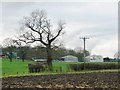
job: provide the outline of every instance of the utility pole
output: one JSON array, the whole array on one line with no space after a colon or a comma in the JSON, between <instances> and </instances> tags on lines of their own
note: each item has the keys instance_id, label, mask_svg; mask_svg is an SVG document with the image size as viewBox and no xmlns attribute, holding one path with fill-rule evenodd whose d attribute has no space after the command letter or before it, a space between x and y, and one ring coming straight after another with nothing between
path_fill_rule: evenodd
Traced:
<instances>
[{"instance_id":1,"label":"utility pole","mask_svg":"<svg viewBox=\"0 0 120 90\"><path fill-rule=\"evenodd\" d=\"M120 56L120 52L118 50L118 54L117 58L119 61Z\"/></svg>"},{"instance_id":2,"label":"utility pole","mask_svg":"<svg viewBox=\"0 0 120 90\"><path fill-rule=\"evenodd\" d=\"M83 39L84 43L84 50L83 55L84 53L84 60L83 58L84 62L84 71L85 69L85 55L86 57L85 48L85 44L86 46L85 42L87 38L88 39L90 38L84 37L79 39Z\"/></svg>"}]
</instances>

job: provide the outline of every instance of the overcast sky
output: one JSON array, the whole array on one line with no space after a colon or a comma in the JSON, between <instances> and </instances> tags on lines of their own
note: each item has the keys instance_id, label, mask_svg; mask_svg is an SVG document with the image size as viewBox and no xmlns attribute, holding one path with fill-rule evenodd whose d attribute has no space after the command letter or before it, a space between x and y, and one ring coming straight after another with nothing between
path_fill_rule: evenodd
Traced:
<instances>
[{"instance_id":1,"label":"overcast sky","mask_svg":"<svg viewBox=\"0 0 120 90\"><path fill-rule=\"evenodd\" d=\"M23 16L29 16L32 11L37 9L42 10L42 9L46 10L48 16L53 24L58 22L59 20L63 20L66 22L65 29L64 29L66 32L64 36L65 47L75 49L73 48L79 47L83 47L83 40L80 39L80 37L84 37L85 36L91 38L87 40L86 41L86 49L92 54L103 55L101 56L108 57L113 57L118 48L118 4L117 2L113 2L110 0L111 2L108 2L108 0L105 1L107 2L94 2L85 2L82 0L81 0L82 2L36 2L2 2L2 13L2 19L0 16L0 18L2 21L0 24L1 29L0 30L0 44L5 38L9 37L13 37L17 32L19 28L19 21L22 20ZM1 9L1 4L0 7ZM85 0L87 1L89 0Z\"/></svg>"}]
</instances>

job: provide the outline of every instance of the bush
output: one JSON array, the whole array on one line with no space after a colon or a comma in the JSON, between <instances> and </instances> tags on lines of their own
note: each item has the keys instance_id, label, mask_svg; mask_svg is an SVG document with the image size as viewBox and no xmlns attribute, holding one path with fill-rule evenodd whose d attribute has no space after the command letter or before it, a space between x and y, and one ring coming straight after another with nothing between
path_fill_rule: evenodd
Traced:
<instances>
[{"instance_id":1,"label":"bush","mask_svg":"<svg viewBox=\"0 0 120 90\"><path fill-rule=\"evenodd\" d=\"M112 63L114 62L110 63L104 63L106 62L102 63L87 63L73 64L69 64L70 69L75 70L73 71L87 70L96 70L109 69L120 69L120 63Z\"/></svg>"},{"instance_id":2,"label":"bush","mask_svg":"<svg viewBox=\"0 0 120 90\"><path fill-rule=\"evenodd\" d=\"M46 70L47 66L46 64L38 63L34 63L32 64L28 64L29 72L31 73L44 71Z\"/></svg>"}]
</instances>

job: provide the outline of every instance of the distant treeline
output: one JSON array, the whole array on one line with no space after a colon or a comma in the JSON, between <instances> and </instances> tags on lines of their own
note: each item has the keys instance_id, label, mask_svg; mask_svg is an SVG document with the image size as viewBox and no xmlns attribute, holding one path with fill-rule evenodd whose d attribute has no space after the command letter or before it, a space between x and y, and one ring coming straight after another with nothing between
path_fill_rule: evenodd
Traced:
<instances>
[{"instance_id":1,"label":"distant treeline","mask_svg":"<svg viewBox=\"0 0 120 90\"><path fill-rule=\"evenodd\" d=\"M14 58L18 58L22 59L23 58L27 60L36 59L46 59L47 53L46 52L46 48L41 46L31 47L30 46L18 47L13 46L11 47L2 48L4 49L2 50L4 55L6 55L11 52L16 53L17 56L15 57L14 55ZM83 53L77 52L75 52L75 51L71 49L67 49L62 47L61 48L59 47L55 47L51 50L53 50L52 56L53 60L59 60L61 56L62 57L66 55L72 55L78 57L79 62L80 61L83 61ZM87 57L89 54L89 53L87 50L86 53Z\"/></svg>"}]
</instances>

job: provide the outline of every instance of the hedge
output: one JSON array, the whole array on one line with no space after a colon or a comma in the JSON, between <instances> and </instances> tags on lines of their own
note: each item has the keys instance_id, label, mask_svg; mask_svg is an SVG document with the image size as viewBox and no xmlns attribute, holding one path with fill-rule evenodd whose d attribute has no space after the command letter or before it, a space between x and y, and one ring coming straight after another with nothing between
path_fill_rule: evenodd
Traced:
<instances>
[{"instance_id":1,"label":"hedge","mask_svg":"<svg viewBox=\"0 0 120 90\"><path fill-rule=\"evenodd\" d=\"M109 69L120 69L120 63L82 63L78 64L69 64L70 69L74 70L75 71L88 70L96 70Z\"/></svg>"}]
</instances>

